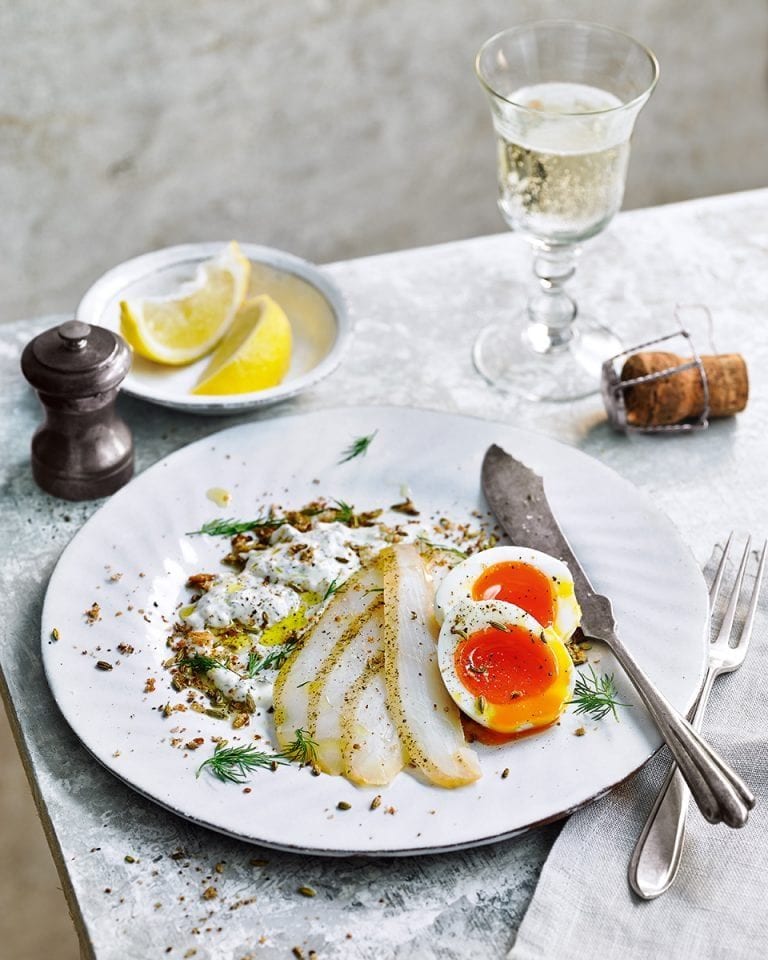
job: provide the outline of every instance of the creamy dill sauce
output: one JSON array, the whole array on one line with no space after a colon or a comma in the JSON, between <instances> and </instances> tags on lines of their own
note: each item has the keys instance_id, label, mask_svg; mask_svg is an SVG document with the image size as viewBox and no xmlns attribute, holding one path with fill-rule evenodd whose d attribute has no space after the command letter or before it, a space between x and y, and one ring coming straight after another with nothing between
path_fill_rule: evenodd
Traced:
<instances>
[{"instance_id":1,"label":"creamy dill sauce","mask_svg":"<svg viewBox=\"0 0 768 960\"><path fill-rule=\"evenodd\" d=\"M304 534L287 524L278 528L273 535L271 549L252 553L246 564L247 571L262 579L291 584L301 590L324 596L333 582L340 584L361 566L359 555L353 547L369 547L372 554L387 546L375 527L351 528L338 522L320 524Z\"/></svg>"},{"instance_id":2,"label":"creamy dill sauce","mask_svg":"<svg viewBox=\"0 0 768 960\"><path fill-rule=\"evenodd\" d=\"M214 583L195 605L194 609L184 616L184 620L197 631L209 627L222 628L238 623L249 629L259 626L262 630L282 620L301 607L301 599L295 591L279 583L263 584L263 578L255 578L242 574L233 578L224 577Z\"/></svg>"},{"instance_id":3,"label":"creamy dill sauce","mask_svg":"<svg viewBox=\"0 0 768 960\"><path fill-rule=\"evenodd\" d=\"M250 699L254 706L250 726L251 732L268 741L273 740L273 731L270 716L268 712L273 702L273 687L279 670L267 670L252 678L244 677L229 669L222 667L208 671L207 676L228 700L244 702Z\"/></svg>"},{"instance_id":4,"label":"creamy dill sauce","mask_svg":"<svg viewBox=\"0 0 768 960\"><path fill-rule=\"evenodd\" d=\"M353 528L338 522L320 523L304 533L287 523L275 530L268 547L251 553L242 572L219 575L196 603L181 610L182 620L197 631L240 625L246 633L242 665L245 672L249 652L260 658L266 656L281 640L280 625L286 625L286 636L297 626L302 626L308 615L320 608L330 588L340 586L362 566L360 554L373 556L388 545L376 526ZM273 686L279 669L260 670L252 679L226 667L216 667L207 672L208 677L228 700L244 702L251 699L266 729L266 712L272 704ZM200 645L200 653L213 653L214 635L209 646Z\"/></svg>"},{"instance_id":5,"label":"creamy dill sauce","mask_svg":"<svg viewBox=\"0 0 768 960\"><path fill-rule=\"evenodd\" d=\"M315 605L324 596L332 584L340 585L362 565L356 548L367 547L373 555L387 545L375 527L352 528L337 522L320 524L304 533L287 524L280 527L272 535L270 547L250 553L243 572L220 575L198 602L182 611L182 619L197 631L210 627L221 628L237 623L256 634L276 624L298 610L302 604L302 593L316 596Z\"/></svg>"}]
</instances>

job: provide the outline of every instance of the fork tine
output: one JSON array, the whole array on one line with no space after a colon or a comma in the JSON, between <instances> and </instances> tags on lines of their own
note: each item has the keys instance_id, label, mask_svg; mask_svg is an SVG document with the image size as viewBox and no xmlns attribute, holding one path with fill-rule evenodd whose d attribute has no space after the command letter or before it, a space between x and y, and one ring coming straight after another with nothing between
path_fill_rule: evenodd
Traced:
<instances>
[{"instance_id":1,"label":"fork tine","mask_svg":"<svg viewBox=\"0 0 768 960\"><path fill-rule=\"evenodd\" d=\"M722 555L709 591L709 602L710 616L714 613L715 606L719 595L728 556L734 533L732 530L729 534L723 549Z\"/></svg>"},{"instance_id":2,"label":"fork tine","mask_svg":"<svg viewBox=\"0 0 768 960\"><path fill-rule=\"evenodd\" d=\"M757 571L755 575L755 581L746 618L740 636L739 645L747 644L750 639L759 599L768 548L768 540L766 540L763 545L762 551L760 557Z\"/></svg>"},{"instance_id":3,"label":"fork tine","mask_svg":"<svg viewBox=\"0 0 768 960\"><path fill-rule=\"evenodd\" d=\"M751 545L751 537L748 536L736 578L730 596L727 608L717 637L716 642L723 642L727 644L733 625L737 608Z\"/></svg>"}]
</instances>

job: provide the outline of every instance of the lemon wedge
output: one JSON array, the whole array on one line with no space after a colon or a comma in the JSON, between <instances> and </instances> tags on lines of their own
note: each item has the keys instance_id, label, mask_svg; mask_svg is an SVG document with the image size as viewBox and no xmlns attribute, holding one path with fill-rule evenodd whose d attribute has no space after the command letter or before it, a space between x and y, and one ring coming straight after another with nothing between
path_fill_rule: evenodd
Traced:
<instances>
[{"instance_id":1,"label":"lemon wedge","mask_svg":"<svg viewBox=\"0 0 768 960\"><path fill-rule=\"evenodd\" d=\"M291 327L285 313L278 303L267 295L261 295L245 302L224 338L217 348L193 393L207 395L236 394L256 391L275 386L281 382L290 365L292 341Z\"/></svg>"},{"instance_id":2,"label":"lemon wedge","mask_svg":"<svg viewBox=\"0 0 768 960\"><path fill-rule=\"evenodd\" d=\"M218 256L199 265L195 279L183 287L176 296L120 302L121 333L137 354L157 362L172 365L183 365L198 359L211 351L225 333L246 296L252 266L242 253L237 243L233 241Z\"/></svg>"}]
</instances>

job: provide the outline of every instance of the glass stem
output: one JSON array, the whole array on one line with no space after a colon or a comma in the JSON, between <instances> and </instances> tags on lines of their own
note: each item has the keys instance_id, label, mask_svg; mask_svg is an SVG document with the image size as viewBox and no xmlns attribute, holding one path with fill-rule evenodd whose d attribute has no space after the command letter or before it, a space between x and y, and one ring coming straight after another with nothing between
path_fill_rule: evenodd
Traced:
<instances>
[{"instance_id":1,"label":"glass stem","mask_svg":"<svg viewBox=\"0 0 768 960\"><path fill-rule=\"evenodd\" d=\"M575 273L575 259L579 248L572 244L543 244L537 244L534 250L533 268L541 289L529 299L527 308L530 321L526 334L533 349L540 353L548 353L565 348L573 336L572 325L577 313L577 304L565 290L565 285Z\"/></svg>"}]
</instances>

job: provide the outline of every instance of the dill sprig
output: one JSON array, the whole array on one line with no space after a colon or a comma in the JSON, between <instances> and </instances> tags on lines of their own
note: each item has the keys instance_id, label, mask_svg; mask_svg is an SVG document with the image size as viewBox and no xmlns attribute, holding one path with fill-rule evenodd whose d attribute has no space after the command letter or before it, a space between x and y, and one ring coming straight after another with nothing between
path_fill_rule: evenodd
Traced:
<instances>
[{"instance_id":1,"label":"dill sprig","mask_svg":"<svg viewBox=\"0 0 768 960\"><path fill-rule=\"evenodd\" d=\"M464 552L455 547L431 541L423 536L418 536L417 541L421 544L433 550L453 554L463 559L466 559L468 555Z\"/></svg>"},{"instance_id":2,"label":"dill sprig","mask_svg":"<svg viewBox=\"0 0 768 960\"><path fill-rule=\"evenodd\" d=\"M339 464L347 462L361 455L365 455L369 447L378 432L376 429L372 434L353 439L349 446L343 450L341 458L338 462Z\"/></svg>"},{"instance_id":3,"label":"dill sprig","mask_svg":"<svg viewBox=\"0 0 768 960\"><path fill-rule=\"evenodd\" d=\"M332 582L330 583L323 596L322 602L325 602L341 590L343 586L343 583L339 584L338 582L338 578L334 578Z\"/></svg>"},{"instance_id":4,"label":"dill sprig","mask_svg":"<svg viewBox=\"0 0 768 960\"><path fill-rule=\"evenodd\" d=\"M255 651L251 650L248 655L248 658L246 672L248 678L253 678L259 670L259 666L261 659Z\"/></svg>"},{"instance_id":5,"label":"dill sprig","mask_svg":"<svg viewBox=\"0 0 768 960\"><path fill-rule=\"evenodd\" d=\"M225 665L218 660L201 654L196 654L191 657L184 658L179 661L180 665L189 666L194 672L201 673L206 673L210 670L217 668L228 669Z\"/></svg>"},{"instance_id":6,"label":"dill sprig","mask_svg":"<svg viewBox=\"0 0 768 960\"><path fill-rule=\"evenodd\" d=\"M289 639L277 649L271 651L264 656L260 658L254 650L249 652L247 667L247 676L251 679L255 677L258 672L269 669L278 669L283 666L288 657L298 642L296 639Z\"/></svg>"},{"instance_id":7,"label":"dill sprig","mask_svg":"<svg viewBox=\"0 0 768 960\"><path fill-rule=\"evenodd\" d=\"M285 760L298 762L302 765L312 764L316 762L317 756L317 743L309 737L307 733L302 729L295 730L295 738L280 754Z\"/></svg>"},{"instance_id":8,"label":"dill sprig","mask_svg":"<svg viewBox=\"0 0 768 960\"><path fill-rule=\"evenodd\" d=\"M232 518L224 519L215 519L204 523L199 530L188 532L188 535L232 536L262 528L276 528L288 522L286 519L273 516L265 516L254 520L240 521Z\"/></svg>"},{"instance_id":9,"label":"dill sprig","mask_svg":"<svg viewBox=\"0 0 768 960\"><path fill-rule=\"evenodd\" d=\"M304 765L316 763L317 754L317 743L311 739L303 729L296 729L296 737L284 750L274 754L270 754L259 751L252 745L227 747L219 741L216 745L213 755L205 760L198 768L196 774L197 778L204 768L208 767L219 780L241 784L246 782L248 773L257 769L275 769L277 765L287 765L293 761Z\"/></svg>"},{"instance_id":10,"label":"dill sprig","mask_svg":"<svg viewBox=\"0 0 768 960\"><path fill-rule=\"evenodd\" d=\"M349 524L354 522L354 507L342 500L334 500L336 512L335 520L342 523Z\"/></svg>"},{"instance_id":11,"label":"dill sprig","mask_svg":"<svg viewBox=\"0 0 768 960\"><path fill-rule=\"evenodd\" d=\"M247 774L254 769L265 768L273 769L277 763L283 765L290 762L280 754L273 755L258 751L254 746L250 745L231 747L226 747L221 743L217 743L213 755L205 760L199 767L196 773L197 778L205 767L209 767L213 775L223 782L231 782L241 784L247 781Z\"/></svg>"},{"instance_id":12,"label":"dill sprig","mask_svg":"<svg viewBox=\"0 0 768 960\"><path fill-rule=\"evenodd\" d=\"M576 705L575 714L587 713L593 720L599 721L609 713L613 713L614 719L619 720L616 710L616 706L631 706L617 700L618 693L615 686L613 674L602 674L599 678L590 664L589 667L590 677L583 673L579 676L574 688L574 698L567 703Z\"/></svg>"}]
</instances>

